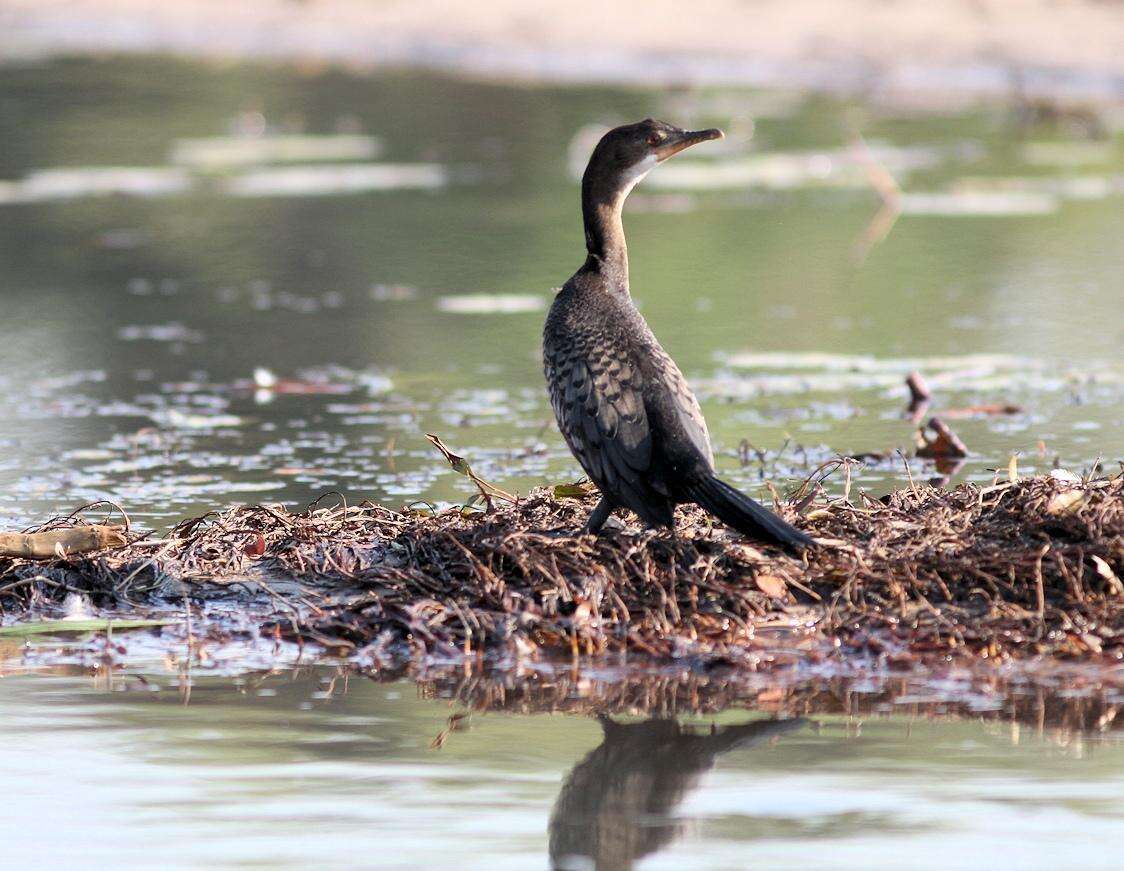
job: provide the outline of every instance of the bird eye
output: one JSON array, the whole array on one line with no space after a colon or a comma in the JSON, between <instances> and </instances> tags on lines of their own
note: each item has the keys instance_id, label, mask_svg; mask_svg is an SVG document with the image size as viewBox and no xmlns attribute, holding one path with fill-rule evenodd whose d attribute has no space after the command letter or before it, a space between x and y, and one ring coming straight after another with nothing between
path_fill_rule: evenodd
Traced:
<instances>
[{"instance_id":1,"label":"bird eye","mask_svg":"<svg viewBox=\"0 0 1124 871\"><path fill-rule=\"evenodd\" d=\"M654 131L647 136L647 143L651 146L655 146L661 143L665 138L665 134L661 131Z\"/></svg>"}]
</instances>

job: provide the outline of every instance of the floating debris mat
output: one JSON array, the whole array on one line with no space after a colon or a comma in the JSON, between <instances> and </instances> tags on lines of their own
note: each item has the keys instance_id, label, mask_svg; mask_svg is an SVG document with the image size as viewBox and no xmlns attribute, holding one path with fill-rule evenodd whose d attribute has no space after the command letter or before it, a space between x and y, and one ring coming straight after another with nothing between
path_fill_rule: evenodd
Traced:
<instances>
[{"instance_id":1,"label":"floating debris mat","mask_svg":"<svg viewBox=\"0 0 1124 871\"><path fill-rule=\"evenodd\" d=\"M240 619L252 616L261 630L376 662L395 657L579 657L630 654L709 665L746 666L858 654L905 666L924 658L1074 658L1111 664L1124 657L1124 478L1086 480L1056 472L1050 476L944 490L917 484L877 500L863 495L856 502L819 495L776 509L816 538L819 544L799 558L741 539L695 508L680 509L676 534L627 528L596 537L578 534L593 501L561 497L546 489L486 512L397 512L373 505L317 507L296 514L277 506L242 507L182 522L160 539L116 529L126 543L87 554L67 551L62 529L77 526L72 517L0 541L0 609L6 623L48 613L68 596L81 596L103 615L145 617L190 605L204 621L209 602L234 599ZM106 541L109 533L82 534L74 539ZM49 532L49 550L36 540Z\"/></svg>"}]
</instances>

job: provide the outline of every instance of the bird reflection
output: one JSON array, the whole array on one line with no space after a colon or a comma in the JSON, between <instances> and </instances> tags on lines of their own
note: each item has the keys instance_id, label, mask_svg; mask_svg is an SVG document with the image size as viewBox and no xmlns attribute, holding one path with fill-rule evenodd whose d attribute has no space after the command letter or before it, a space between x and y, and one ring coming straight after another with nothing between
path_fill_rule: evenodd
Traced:
<instances>
[{"instance_id":1,"label":"bird reflection","mask_svg":"<svg viewBox=\"0 0 1124 871\"><path fill-rule=\"evenodd\" d=\"M633 867L634 862L670 844L681 832L685 822L672 817L675 809L713 766L717 757L735 748L751 746L803 726L804 719L764 720L717 728L701 733L665 718L624 725L604 716L598 718L603 730L603 742L575 767L564 783L549 822L549 850L553 869L595 869L599 871L624 871Z\"/></svg>"}]
</instances>

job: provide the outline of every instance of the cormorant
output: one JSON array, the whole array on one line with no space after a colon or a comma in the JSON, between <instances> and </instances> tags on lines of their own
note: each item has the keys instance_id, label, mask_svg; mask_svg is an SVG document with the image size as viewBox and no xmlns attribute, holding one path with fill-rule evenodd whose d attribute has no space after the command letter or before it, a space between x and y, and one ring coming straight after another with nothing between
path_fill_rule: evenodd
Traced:
<instances>
[{"instance_id":1,"label":"cormorant","mask_svg":"<svg viewBox=\"0 0 1124 871\"><path fill-rule=\"evenodd\" d=\"M771 719L713 728L709 733L692 731L673 720L656 719L635 723L619 723L606 716L599 717L603 732L603 742L570 772L556 800L549 824L549 848L552 868L590 867L599 871L629 871L637 861L665 847L679 836L685 822L675 814L679 805L715 764L718 757L736 748L747 748L803 727L807 721L802 718L781 720Z\"/></svg>"},{"instance_id":2,"label":"cormorant","mask_svg":"<svg viewBox=\"0 0 1124 871\"><path fill-rule=\"evenodd\" d=\"M603 495L587 521L587 532L598 532L615 508L629 508L651 527L672 527L674 506L694 502L746 536L796 549L812 544L812 539L717 477L707 427L697 401L680 370L659 343L630 298L628 260L620 211L629 192L654 166L690 146L724 136L720 130L685 131L661 121L648 119L608 131L595 147L582 180L582 204L587 252L585 264L565 283L551 307L544 329L544 368L554 411L563 437L586 473Z\"/></svg>"}]
</instances>

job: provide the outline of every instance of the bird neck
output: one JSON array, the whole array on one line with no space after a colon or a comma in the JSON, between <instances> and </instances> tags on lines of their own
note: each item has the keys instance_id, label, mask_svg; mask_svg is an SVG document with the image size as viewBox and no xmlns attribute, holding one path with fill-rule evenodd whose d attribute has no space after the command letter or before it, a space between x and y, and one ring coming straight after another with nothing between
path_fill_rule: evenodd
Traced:
<instances>
[{"instance_id":1,"label":"bird neck","mask_svg":"<svg viewBox=\"0 0 1124 871\"><path fill-rule=\"evenodd\" d=\"M587 254L585 270L598 272L615 288L628 293L628 259L626 242L621 216L624 201L632 185L623 186L597 178L587 170L582 185L582 206Z\"/></svg>"}]
</instances>

